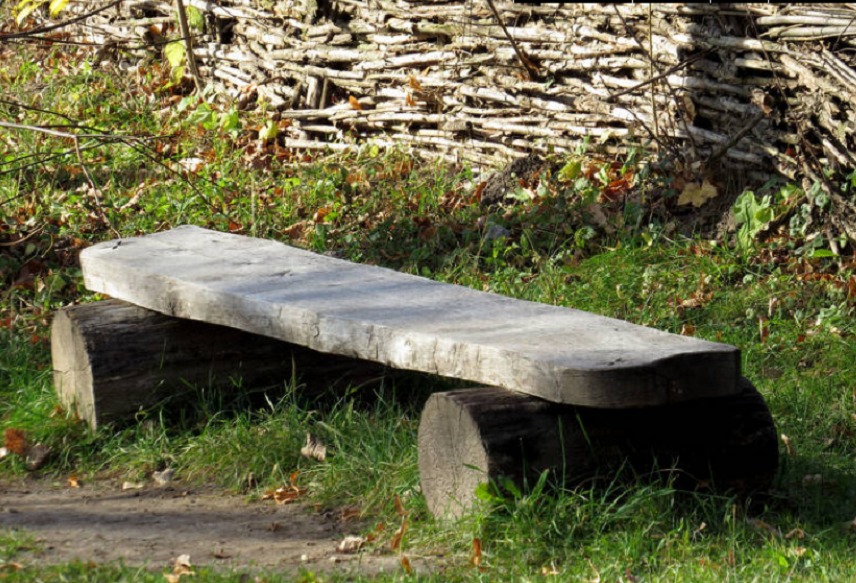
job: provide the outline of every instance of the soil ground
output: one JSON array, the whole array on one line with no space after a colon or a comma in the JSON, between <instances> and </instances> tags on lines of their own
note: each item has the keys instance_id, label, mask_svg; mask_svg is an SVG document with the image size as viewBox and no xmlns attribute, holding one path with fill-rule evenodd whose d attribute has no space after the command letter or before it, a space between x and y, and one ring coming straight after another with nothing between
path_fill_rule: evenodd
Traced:
<instances>
[{"instance_id":1,"label":"soil ground","mask_svg":"<svg viewBox=\"0 0 856 583\"><path fill-rule=\"evenodd\" d=\"M337 513L319 513L302 504L277 505L271 500L253 501L209 487L185 487L177 482L162 486L148 486L138 490L123 490L120 483L83 484L78 488L37 480L22 480L15 482L0 482L0 531L19 529L33 536L37 543L14 560L20 563L56 564L77 560L101 563L120 561L129 566L142 566L152 569L169 569L179 555L188 554L193 566L206 566L226 570L261 569L295 573L304 568L315 572L336 570L369 574L381 571L401 571L401 559L396 553L380 554L371 551L354 554L339 553L337 547L346 535L358 535L362 525L353 520L342 520ZM409 557L414 570L423 573L431 569L428 560Z\"/></svg>"}]
</instances>

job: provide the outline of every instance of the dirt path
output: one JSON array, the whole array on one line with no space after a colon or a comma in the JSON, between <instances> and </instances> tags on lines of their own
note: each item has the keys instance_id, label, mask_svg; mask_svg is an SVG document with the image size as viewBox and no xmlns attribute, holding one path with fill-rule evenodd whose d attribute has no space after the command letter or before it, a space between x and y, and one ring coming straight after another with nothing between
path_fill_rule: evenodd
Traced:
<instances>
[{"instance_id":1,"label":"dirt path","mask_svg":"<svg viewBox=\"0 0 856 583\"><path fill-rule=\"evenodd\" d=\"M291 573L304 568L314 571L342 570L369 573L401 570L400 558L394 554L380 555L375 553L345 554L336 550L345 535L358 535L359 525L352 521L343 521L336 516L319 514L302 505L277 505L272 501L247 502L244 497L230 495L212 488L184 487L179 482L160 487L148 486L140 490L124 490L115 484L84 484L79 488L28 480L0 483L0 530L21 529L37 538L37 546L14 559L21 563L61 563L76 559L101 563L121 560L127 565L167 569L180 554L188 554L194 566L208 565L226 569L270 568ZM409 558L416 572L425 572L430 568L426 561Z\"/></svg>"}]
</instances>

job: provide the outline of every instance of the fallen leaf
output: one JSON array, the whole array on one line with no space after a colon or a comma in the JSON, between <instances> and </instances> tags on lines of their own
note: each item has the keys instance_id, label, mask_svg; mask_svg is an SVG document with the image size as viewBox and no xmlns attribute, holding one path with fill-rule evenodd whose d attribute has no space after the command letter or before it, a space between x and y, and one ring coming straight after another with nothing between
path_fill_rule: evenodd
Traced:
<instances>
[{"instance_id":1,"label":"fallen leaf","mask_svg":"<svg viewBox=\"0 0 856 583\"><path fill-rule=\"evenodd\" d=\"M410 76L409 77L409 84L411 88L417 91L421 91L422 87L420 83L416 78L416 77L412 75Z\"/></svg>"},{"instance_id":2,"label":"fallen leaf","mask_svg":"<svg viewBox=\"0 0 856 583\"><path fill-rule=\"evenodd\" d=\"M141 482L137 482L123 481L121 488L123 490L134 490L143 489L145 486L145 484Z\"/></svg>"},{"instance_id":3,"label":"fallen leaf","mask_svg":"<svg viewBox=\"0 0 856 583\"><path fill-rule=\"evenodd\" d=\"M344 553L354 553L360 550L367 541L365 537L360 536L348 535L341 541L337 547L337 551Z\"/></svg>"},{"instance_id":4,"label":"fallen leaf","mask_svg":"<svg viewBox=\"0 0 856 583\"><path fill-rule=\"evenodd\" d=\"M192 574L193 572L189 554L182 554L177 557L174 561L173 568L173 572L177 574Z\"/></svg>"},{"instance_id":5,"label":"fallen leaf","mask_svg":"<svg viewBox=\"0 0 856 583\"><path fill-rule=\"evenodd\" d=\"M481 540L478 538L474 538L472 542L472 555L470 559L470 563L474 566L479 567L482 561L482 555Z\"/></svg>"},{"instance_id":6,"label":"fallen leaf","mask_svg":"<svg viewBox=\"0 0 856 583\"><path fill-rule=\"evenodd\" d=\"M205 162L202 158L195 157L180 159L177 163L179 165L180 169L192 174L195 174L199 172L204 168Z\"/></svg>"},{"instance_id":7,"label":"fallen leaf","mask_svg":"<svg viewBox=\"0 0 856 583\"><path fill-rule=\"evenodd\" d=\"M325 217L330 213L331 209L328 207L323 207L318 209L313 216L313 222L317 224L323 222Z\"/></svg>"},{"instance_id":8,"label":"fallen leaf","mask_svg":"<svg viewBox=\"0 0 856 583\"><path fill-rule=\"evenodd\" d=\"M709 181L705 180L700 184L693 182L688 182L684 187L677 201L677 205L686 205L691 204L695 207L700 207L706 203L710 199L715 198L718 194L716 187L712 185Z\"/></svg>"},{"instance_id":9,"label":"fallen leaf","mask_svg":"<svg viewBox=\"0 0 856 583\"><path fill-rule=\"evenodd\" d=\"M340 513L340 519L344 521L358 519L362 514L361 508L358 506L350 506L342 509Z\"/></svg>"},{"instance_id":10,"label":"fallen leaf","mask_svg":"<svg viewBox=\"0 0 856 583\"><path fill-rule=\"evenodd\" d=\"M402 523L398 530L394 533L392 538L390 542L390 549L394 551L398 550L401 544L403 537L407 530L408 526L408 522L405 517Z\"/></svg>"},{"instance_id":11,"label":"fallen leaf","mask_svg":"<svg viewBox=\"0 0 856 583\"><path fill-rule=\"evenodd\" d=\"M411 564L409 560L406 556L402 555L401 558L401 564L404 571L409 575L411 575L413 571Z\"/></svg>"},{"instance_id":12,"label":"fallen leaf","mask_svg":"<svg viewBox=\"0 0 856 583\"><path fill-rule=\"evenodd\" d=\"M795 449L791 440L786 434L782 433L780 436L781 441L785 447L786 452L789 457L795 457Z\"/></svg>"},{"instance_id":13,"label":"fallen leaf","mask_svg":"<svg viewBox=\"0 0 856 583\"><path fill-rule=\"evenodd\" d=\"M323 462L326 458L326 446L316 437L307 432L306 437L306 443L300 451L301 455L308 458Z\"/></svg>"},{"instance_id":14,"label":"fallen leaf","mask_svg":"<svg viewBox=\"0 0 856 583\"><path fill-rule=\"evenodd\" d=\"M695 326L689 323L682 324L682 327L680 333L682 335L691 337L695 335Z\"/></svg>"},{"instance_id":15,"label":"fallen leaf","mask_svg":"<svg viewBox=\"0 0 856 583\"><path fill-rule=\"evenodd\" d=\"M351 95L348 100L351 107L353 109L358 111L363 109L362 105L358 100L358 99Z\"/></svg>"},{"instance_id":16,"label":"fallen leaf","mask_svg":"<svg viewBox=\"0 0 856 583\"><path fill-rule=\"evenodd\" d=\"M156 471L152 473L152 477L158 486L163 486L170 483L174 477L174 469L168 468L162 471Z\"/></svg>"},{"instance_id":17,"label":"fallen leaf","mask_svg":"<svg viewBox=\"0 0 856 583\"><path fill-rule=\"evenodd\" d=\"M300 488L296 482L299 472L295 470L290 476L289 485L265 492L262 496L262 500L273 499L278 505L287 504L294 501L306 492L305 488Z\"/></svg>"},{"instance_id":18,"label":"fallen leaf","mask_svg":"<svg viewBox=\"0 0 856 583\"><path fill-rule=\"evenodd\" d=\"M408 92L406 95L405 100L405 104L409 107L414 107L418 106L416 101L412 96L412 94Z\"/></svg>"},{"instance_id":19,"label":"fallen leaf","mask_svg":"<svg viewBox=\"0 0 856 583\"><path fill-rule=\"evenodd\" d=\"M72 475L67 478L67 483L70 488L79 488L82 486L81 485L76 475Z\"/></svg>"},{"instance_id":20,"label":"fallen leaf","mask_svg":"<svg viewBox=\"0 0 856 583\"><path fill-rule=\"evenodd\" d=\"M174 559L172 573L164 574L165 579L170 583L179 583L182 576L187 575L195 575L195 573L192 569L189 554L183 554Z\"/></svg>"},{"instance_id":21,"label":"fallen leaf","mask_svg":"<svg viewBox=\"0 0 856 583\"><path fill-rule=\"evenodd\" d=\"M20 456L25 456L29 448L29 444L24 431L16 428L7 428L4 432L5 448L8 452L16 454Z\"/></svg>"},{"instance_id":22,"label":"fallen leaf","mask_svg":"<svg viewBox=\"0 0 856 583\"><path fill-rule=\"evenodd\" d=\"M394 498L394 505L396 512L399 516L404 517L408 514L403 505L399 496L396 494Z\"/></svg>"}]
</instances>

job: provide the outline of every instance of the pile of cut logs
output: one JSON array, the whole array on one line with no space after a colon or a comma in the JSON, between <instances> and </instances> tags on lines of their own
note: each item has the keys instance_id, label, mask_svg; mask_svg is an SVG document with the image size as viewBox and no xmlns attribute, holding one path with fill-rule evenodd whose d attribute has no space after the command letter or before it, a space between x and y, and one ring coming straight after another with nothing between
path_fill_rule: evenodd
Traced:
<instances>
[{"instance_id":1,"label":"pile of cut logs","mask_svg":"<svg viewBox=\"0 0 856 583\"><path fill-rule=\"evenodd\" d=\"M632 147L665 153L678 168L701 174L727 167L749 183L776 175L822 183L842 216L851 216L849 236L856 241L856 204L828 181L830 168L845 176L856 167L856 100L856 6L848 4L520 4L505 0L221 0L184 0L186 8L201 11L206 25L193 33L193 51L204 81L235 97L257 96L292 122L284 137L286 147L339 149L370 140L381 146L395 144L411 147L415 153L492 168L525 153L574 151L585 140L604 153L622 154ZM75 30L95 42L118 44L124 52L147 43L155 29L172 39L179 37L174 4L157 0L127 0L82 21ZM76 4L75 11L93 10L95 2Z\"/></svg>"}]
</instances>

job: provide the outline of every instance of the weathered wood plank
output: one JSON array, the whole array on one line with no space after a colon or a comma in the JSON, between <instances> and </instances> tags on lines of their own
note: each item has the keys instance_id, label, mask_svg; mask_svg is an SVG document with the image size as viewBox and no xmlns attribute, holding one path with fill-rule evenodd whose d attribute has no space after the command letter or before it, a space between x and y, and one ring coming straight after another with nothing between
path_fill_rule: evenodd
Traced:
<instances>
[{"instance_id":1,"label":"weathered wood plank","mask_svg":"<svg viewBox=\"0 0 856 583\"><path fill-rule=\"evenodd\" d=\"M580 311L514 299L311 253L272 241L221 233L190 226L138 238L102 243L82 251L81 260L86 287L165 314L232 327L326 352L378 362L399 368L464 379L526 393L556 402L607 408L650 406L736 393L740 369L739 351L735 347L672 334Z\"/></svg>"}]
</instances>

